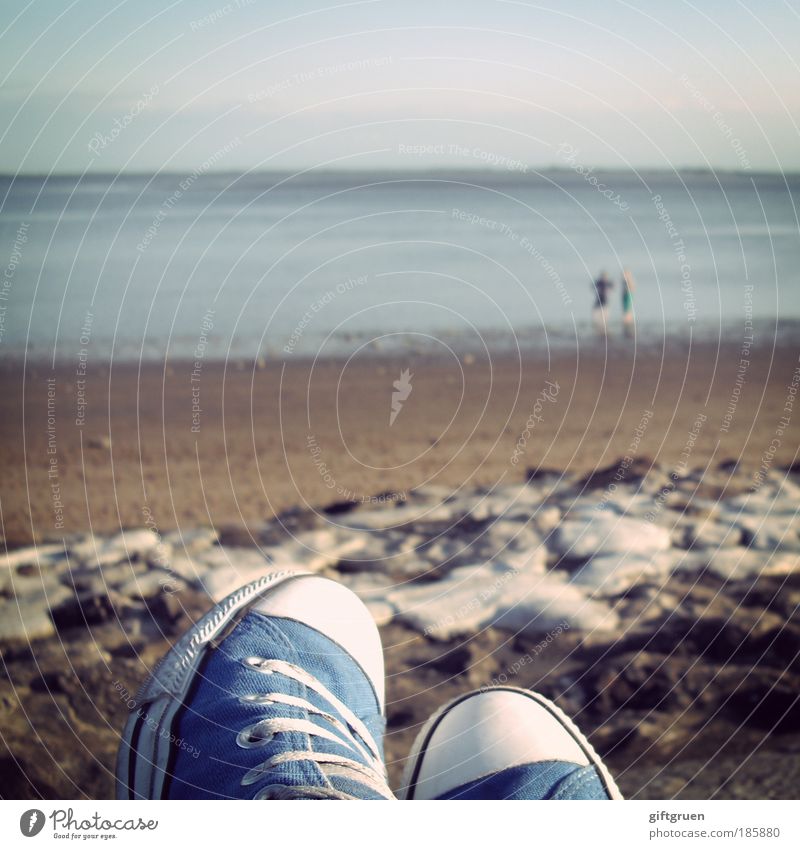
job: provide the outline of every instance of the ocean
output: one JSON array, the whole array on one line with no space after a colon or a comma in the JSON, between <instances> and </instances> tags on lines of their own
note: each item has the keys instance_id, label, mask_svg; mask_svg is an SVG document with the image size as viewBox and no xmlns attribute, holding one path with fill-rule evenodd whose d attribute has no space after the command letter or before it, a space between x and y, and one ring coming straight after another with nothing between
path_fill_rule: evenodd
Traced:
<instances>
[{"instance_id":1,"label":"ocean","mask_svg":"<svg viewBox=\"0 0 800 849\"><path fill-rule=\"evenodd\" d=\"M567 169L548 171L394 172L111 175L0 178L0 354L67 363L88 356L118 361L213 358L256 360L344 356L408 350L439 353L570 345L592 338L593 278L605 269L617 286L611 292L608 332L621 337L620 276L626 266L636 279L634 303L639 345L673 334L746 334L751 326L762 339L800 320L800 174L576 172Z\"/></svg>"}]
</instances>

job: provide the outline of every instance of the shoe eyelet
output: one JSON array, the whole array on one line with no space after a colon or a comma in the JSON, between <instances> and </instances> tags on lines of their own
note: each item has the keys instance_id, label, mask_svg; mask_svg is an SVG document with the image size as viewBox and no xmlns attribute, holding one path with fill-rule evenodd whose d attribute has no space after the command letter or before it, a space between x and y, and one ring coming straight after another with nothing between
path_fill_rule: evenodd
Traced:
<instances>
[{"instance_id":1,"label":"shoe eyelet","mask_svg":"<svg viewBox=\"0 0 800 849\"><path fill-rule=\"evenodd\" d=\"M245 749L259 748L268 744L273 740L274 734L270 732L263 734L258 731L258 723L248 726L240 731L237 736L236 742L239 747Z\"/></svg>"},{"instance_id":2,"label":"shoe eyelet","mask_svg":"<svg viewBox=\"0 0 800 849\"><path fill-rule=\"evenodd\" d=\"M270 784L259 790L253 797L254 800L272 800L281 798L282 792L284 788L280 785Z\"/></svg>"},{"instance_id":3,"label":"shoe eyelet","mask_svg":"<svg viewBox=\"0 0 800 849\"><path fill-rule=\"evenodd\" d=\"M239 702L246 704L256 704L260 706L265 706L274 704L273 700L266 695L254 694L249 694L239 697Z\"/></svg>"}]
</instances>

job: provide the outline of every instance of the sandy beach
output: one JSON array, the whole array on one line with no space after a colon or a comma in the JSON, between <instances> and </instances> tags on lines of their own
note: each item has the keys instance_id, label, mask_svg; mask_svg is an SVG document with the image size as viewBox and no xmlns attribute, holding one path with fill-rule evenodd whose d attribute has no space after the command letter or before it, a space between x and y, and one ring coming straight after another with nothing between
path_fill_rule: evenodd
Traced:
<instances>
[{"instance_id":1,"label":"sandy beach","mask_svg":"<svg viewBox=\"0 0 800 849\"><path fill-rule=\"evenodd\" d=\"M665 467L711 468L733 462L757 483L760 470L794 464L800 442L800 416L791 406L797 384L800 341L774 344L768 339L750 349L744 365L738 338L722 344L673 340L660 347L591 340L577 350L518 357L382 358L372 352L347 361L271 363L185 363L168 366L88 363L85 378L72 367L27 366L24 375L20 363L6 364L0 376L0 457L4 470L0 491L4 535L8 544L47 540L89 529L99 533L140 526L148 516L160 530L201 525L246 527L294 507L327 507L338 502L396 498L416 487L430 482L454 488L524 481L532 468L587 473L627 456L656 460ZM410 393L390 425L393 385L405 368L412 376Z\"/></svg>"},{"instance_id":2,"label":"sandy beach","mask_svg":"<svg viewBox=\"0 0 800 849\"><path fill-rule=\"evenodd\" d=\"M85 376L73 368L6 365L2 373L2 518L7 551L0 564L0 640L6 676L0 682L4 729L0 765L13 797L111 797L118 735L134 692L168 644L226 593L277 568L308 568L348 585L365 601L381 630L387 665L387 767L395 787L413 737L437 705L467 689L506 682L544 692L574 716L609 763L625 796L637 798L785 798L794 783L775 779L777 761L798 748L797 602L800 543L797 537L798 343L753 346L743 364L741 342L643 347L615 339L546 357L386 358L375 353L358 360L260 364L198 362L160 367L87 363ZM39 756L38 736L45 740L59 769Z\"/></svg>"}]
</instances>

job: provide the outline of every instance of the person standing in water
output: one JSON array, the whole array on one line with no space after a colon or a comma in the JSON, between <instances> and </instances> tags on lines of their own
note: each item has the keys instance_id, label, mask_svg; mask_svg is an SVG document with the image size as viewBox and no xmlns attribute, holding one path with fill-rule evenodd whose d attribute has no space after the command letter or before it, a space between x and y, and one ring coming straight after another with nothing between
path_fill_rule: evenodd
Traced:
<instances>
[{"instance_id":1,"label":"person standing in water","mask_svg":"<svg viewBox=\"0 0 800 849\"><path fill-rule=\"evenodd\" d=\"M614 284L609 278L605 271L601 271L599 277L594 281L593 286L595 294L595 302L593 310L593 320L596 328L599 333L604 334L607 332L607 315L608 293L612 289Z\"/></svg>"},{"instance_id":2,"label":"person standing in water","mask_svg":"<svg viewBox=\"0 0 800 849\"><path fill-rule=\"evenodd\" d=\"M633 336L635 331L633 307L633 293L635 289L634 280L631 271L627 268L623 270L622 279L622 302L623 328L626 336Z\"/></svg>"}]
</instances>

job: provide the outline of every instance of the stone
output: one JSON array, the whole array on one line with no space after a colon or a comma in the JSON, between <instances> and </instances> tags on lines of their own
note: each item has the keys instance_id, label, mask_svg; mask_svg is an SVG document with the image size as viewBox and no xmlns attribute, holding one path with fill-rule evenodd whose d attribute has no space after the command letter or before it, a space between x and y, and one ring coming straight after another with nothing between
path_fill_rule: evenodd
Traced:
<instances>
[{"instance_id":1,"label":"stone","mask_svg":"<svg viewBox=\"0 0 800 849\"><path fill-rule=\"evenodd\" d=\"M550 537L548 544L558 555L573 559L588 559L596 554L633 553L647 553L666 550L670 547L670 535L667 529L642 521L623 517L611 516L599 512L588 521L563 521Z\"/></svg>"}]
</instances>

